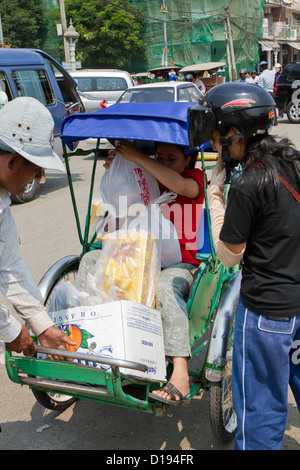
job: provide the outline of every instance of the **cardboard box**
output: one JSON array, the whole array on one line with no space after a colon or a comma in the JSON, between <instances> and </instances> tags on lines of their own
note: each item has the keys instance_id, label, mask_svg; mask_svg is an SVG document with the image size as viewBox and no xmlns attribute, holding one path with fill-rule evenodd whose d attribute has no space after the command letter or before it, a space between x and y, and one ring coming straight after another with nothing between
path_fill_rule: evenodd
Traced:
<instances>
[{"instance_id":1,"label":"cardboard box","mask_svg":"<svg viewBox=\"0 0 300 470\"><path fill-rule=\"evenodd\" d=\"M95 306L86 306L71 308L67 310L49 313L55 325L64 330L77 345L69 349L78 352L91 354L91 361L86 364L105 370L110 370L110 366L93 362L92 355L106 356L145 364L148 368L147 373L131 369L119 368L122 373L149 381L166 382L166 368L162 326L160 312L151 308L135 302L120 300L122 301L110 302Z\"/></svg>"}]
</instances>

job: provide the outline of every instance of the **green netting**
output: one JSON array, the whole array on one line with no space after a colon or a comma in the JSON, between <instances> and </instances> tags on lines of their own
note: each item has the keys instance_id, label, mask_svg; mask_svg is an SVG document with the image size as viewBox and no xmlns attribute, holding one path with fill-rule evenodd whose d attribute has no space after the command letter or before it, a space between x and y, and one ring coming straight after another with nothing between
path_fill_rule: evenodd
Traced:
<instances>
[{"instance_id":1,"label":"green netting","mask_svg":"<svg viewBox=\"0 0 300 470\"><path fill-rule=\"evenodd\" d=\"M224 27L225 7L229 7L237 73L242 68L253 69L259 60L259 49L258 38L262 37L262 25L264 10L264 0L250 0L246 1L235 0L164 0L168 12L165 17L166 25L168 52L168 61L174 60L175 65L183 66L206 62L228 62L225 42ZM131 0L131 2L145 11L146 19L143 29L142 38L147 45L148 63L148 69L162 66L162 57L164 45L164 15L161 11L163 0Z\"/></svg>"},{"instance_id":2,"label":"green netting","mask_svg":"<svg viewBox=\"0 0 300 470\"><path fill-rule=\"evenodd\" d=\"M62 38L57 35L56 26L54 20L54 12L59 10L59 5L58 0L40 0L44 10L47 21L47 27L44 32L41 38L41 48L50 55L60 62L64 59L64 55Z\"/></svg>"}]
</instances>

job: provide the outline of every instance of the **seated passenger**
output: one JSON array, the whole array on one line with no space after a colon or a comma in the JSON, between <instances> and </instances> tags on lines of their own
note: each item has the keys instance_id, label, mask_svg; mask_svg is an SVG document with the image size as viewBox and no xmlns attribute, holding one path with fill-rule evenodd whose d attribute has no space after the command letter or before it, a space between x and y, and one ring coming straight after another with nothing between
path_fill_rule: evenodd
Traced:
<instances>
[{"instance_id":1,"label":"seated passenger","mask_svg":"<svg viewBox=\"0 0 300 470\"><path fill-rule=\"evenodd\" d=\"M156 284L156 308L161 312L166 356L171 357L173 362L173 371L169 382L161 389L156 390L149 394L150 398L169 404L178 404L188 395L190 388L187 361L191 353L190 347L188 313L185 298L189 293L193 280L193 275L197 269L200 262L195 257L197 252L196 239L198 224L196 220L200 220L204 198L203 177L202 170L194 168L198 151L185 155L184 148L173 144L160 143L156 144L155 159L150 158L139 150L132 144L126 141L120 141L116 147L116 151L122 158L133 161L140 165L157 179L163 192L169 189L177 194L177 198L163 212L165 217L170 218L176 228L181 250L182 262L176 265L169 266L162 271Z\"/></svg>"}]
</instances>

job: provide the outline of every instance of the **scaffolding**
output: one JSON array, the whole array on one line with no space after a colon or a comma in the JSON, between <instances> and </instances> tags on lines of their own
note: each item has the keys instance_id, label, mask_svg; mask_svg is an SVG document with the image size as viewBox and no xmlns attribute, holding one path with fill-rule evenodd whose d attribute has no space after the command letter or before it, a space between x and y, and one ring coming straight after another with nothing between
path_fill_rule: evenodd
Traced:
<instances>
[{"instance_id":1,"label":"scaffolding","mask_svg":"<svg viewBox=\"0 0 300 470\"><path fill-rule=\"evenodd\" d=\"M142 34L142 38L146 45L148 60L148 69L166 65L166 52L168 62L182 67L193 64L208 62L230 62L232 68L227 67L227 78L231 75L233 80L237 75L240 69L245 68L251 70L256 67L259 60L259 46L258 39L262 37L263 30L264 0L249 0L245 3L238 0L163 0L129 0L135 5L145 11L145 20Z\"/></svg>"}]
</instances>

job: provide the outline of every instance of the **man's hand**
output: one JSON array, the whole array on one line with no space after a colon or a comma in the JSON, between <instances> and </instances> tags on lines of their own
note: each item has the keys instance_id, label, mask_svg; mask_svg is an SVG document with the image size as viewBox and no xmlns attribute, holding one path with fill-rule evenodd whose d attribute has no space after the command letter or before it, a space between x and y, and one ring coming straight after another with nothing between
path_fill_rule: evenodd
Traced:
<instances>
[{"instance_id":1,"label":"man's hand","mask_svg":"<svg viewBox=\"0 0 300 470\"><path fill-rule=\"evenodd\" d=\"M24 356L29 356L34 355L35 351L35 347L33 339L32 339L28 330L23 324L22 328L20 333L16 339L10 342L6 343L5 344L6 348L11 351L13 351L19 353L23 352Z\"/></svg>"},{"instance_id":2,"label":"man's hand","mask_svg":"<svg viewBox=\"0 0 300 470\"><path fill-rule=\"evenodd\" d=\"M66 344L73 346L77 344L71 340L65 333L58 328L54 326L52 326L39 335L38 338L41 346L49 348L56 349L66 350ZM48 355L49 359L62 360L67 360L62 356L54 356Z\"/></svg>"}]
</instances>

